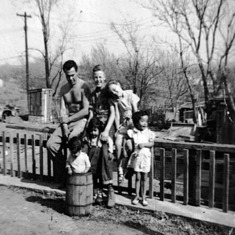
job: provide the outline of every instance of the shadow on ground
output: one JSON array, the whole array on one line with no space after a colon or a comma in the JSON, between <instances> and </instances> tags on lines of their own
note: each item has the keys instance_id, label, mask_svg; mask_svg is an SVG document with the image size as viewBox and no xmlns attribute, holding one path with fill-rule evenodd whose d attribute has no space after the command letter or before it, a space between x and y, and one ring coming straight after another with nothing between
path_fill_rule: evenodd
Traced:
<instances>
[{"instance_id":1,"label":"shadow on ground","mask_svg":"<svg viewBox=\"0 0 235 235\"><path fill-rule=\"evenodd\" d=\"M57 212L61 214L63 214L65 213L66 203L65 205L65 200L60 198L50 199L52 198L44 198L40 196L30 196L26 198L26 201L36 203L34 202L39 203L43 206L50 208Z\"/></svg>"}]
</instances>

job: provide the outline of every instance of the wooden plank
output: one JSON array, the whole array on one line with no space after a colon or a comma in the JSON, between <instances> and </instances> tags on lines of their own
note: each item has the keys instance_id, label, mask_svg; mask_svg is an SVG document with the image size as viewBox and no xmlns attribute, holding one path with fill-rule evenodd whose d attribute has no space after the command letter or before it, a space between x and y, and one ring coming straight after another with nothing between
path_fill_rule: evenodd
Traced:
<instances>
[{"instance_id":1,"label":"wooden plank","mask_svg":"<svg viewBox=\"0 0 235 235\"><path fill-rule=\"evenodd\" d=\"M229 202L229 182L230 184L229 177L229 169L230 155L228 154L224 154L224 166L223 183L224 188L223 191L223 212L228 212Z\"/></svg>"},{"instance_id":2,"label":"wooden plank","mask_svg":"<svg viewBox=\"0 0 235 235\"><path fill-rule=\"evenodd\" d=\"M184 175L183 186L184 184L183 188L184 194L183 193L184 197L184 205L188 205L189 199L189 150L185 149L184 150Z\"/></svg>"},{"instance_id":3,"label":"wooden plank","mask_svg":"<svg viewBox=\"0 0 235 235\"><path fill-rule=\"evenodd\" d=\"M197 151L196 166L196 187L195 204L198 206L200 206L201 194L201 174L202 158L202 151L200 150Z\"/></svg>"},{"instance_id":4,"label":"wooden plank","mask_svg":"<svg viewBox=\"0 0 235 235\"><path fill-rule=\"evenodd\" d=\"M13 163L14 159L14 155L13 157L14 152L13 137L13 135L11 131L10 134L10 173L11 177L14 177L14 161Z\"/></svg>"},{"instance_id":5,"label":"wooden plank","mask_svg":"<svg viewBox=\"0 0 235 235\"><path fill-rule=\"evenodd\" d=\"M2 144L3 144L2 148L3 162L3 174L6 175L7 173L6 158L6 140L5 131L3 131L2 134Z\"/></svg>"},{"instance_id":6,"label":"wooden plank","mask_svg":"<svg viewBox=\"0 0 235 235\"><path fill-rule=\"evenodd\" d=\"M172 193L171 194L171 198L172 202L176 203L176 179L177 163L177 149L173 148L172 151L172 155L171 170L171 189Z\"/></svg>"},{"instance_id":7,"label":"wooden plank","mask_svg":"<svg viewBox=\"0 0 235 235\"><path fill-rule=\"evenodd\" d=\"M36 181L36 166L35 151L35 138L34 133L31 137L32 144L31 142L32 148L32 169L33 177Z\"/></svg>"},{"instance_id":8,"label":"wooden plank","mask_svg":"<svg viewBox=\"0 0 235 235\"><path fill-rule=\"evenodd\" d=\"M40 161L40 180L43 181L43 168L44 170L43 161L43 137L44 136L40 135L39 144L40 148L39 146L39 154L40 158L39 163Z\"/></svg>"},{"instance_id":9,"label":"wooden plank","mask_svg":"<svg viewBox=\"0 0 235 235\"><path fill-rule=\"evenodd\" d=\"M166 149L162 148L160 150L160 166L161 164L160 171L160 200L163 201L164 201L164 191L165 175L165 150Z\"/></svg>"},{"instance_id":10,"label":"wooden plank","mask_svg":"<svg viewBox=\"0 0 235 235\"><path fill-rule=\"evenodd\" d=\"M25 177L28 178L28 162L27 153L28 143L27 134L24 134L24 152L25 160L24 158L25 162L24 160L25 164Z\"/></svg>"},{"instance_id":11,"label":"wooden plank","mask_svg":"<svg viewBox=\"0 0 235 235\"><path fill-rule=\"evenodd\" d=\"M17 166L18 175L17 173L18 178L21 178L21 171L20 156L20 136L18 132L16 137L17 141L16 139L17 143L17 164L18 168Z\"/></svg>"},{"instance_id":12,"label":"wooden plank","mask_svg":"<svg viewBox=\"0 0 235 235\"><path fill-rule=\"evenodd\" d=\"M153 193L154 195L153 190L154 192L153 187L154 171L154 149L153 147L149 150L151 150L151 157L152 155L151 160L151 166L149 176L149 197L152 198L153 198Z\"/></svg>"},{"instance_id":13,"label":"wooden plank","mask_svg":"<svg viewBox=\"0 0 235 235\"><path fill-rule=\"evenodd\" d=\"M215 151L210 151L210 162L209 179L209 207L212 208L214 207L215 189Z\"/></svg>"},{"instance_id":14,"label":"wooden plank","mask_svg":"<svg viewBox=\"0 0 235 235\"><path fill-rule=\"evenodd\" d=\"M204 143L186 142L174 142L161 139L157 138L154 143L154 147L163 148L174 148L184 150L182 149L199 150L206 150L211 151L209 150L223 152L235 153L235 145L211 143L209 144Z\"/></svg>"}]
</instances>

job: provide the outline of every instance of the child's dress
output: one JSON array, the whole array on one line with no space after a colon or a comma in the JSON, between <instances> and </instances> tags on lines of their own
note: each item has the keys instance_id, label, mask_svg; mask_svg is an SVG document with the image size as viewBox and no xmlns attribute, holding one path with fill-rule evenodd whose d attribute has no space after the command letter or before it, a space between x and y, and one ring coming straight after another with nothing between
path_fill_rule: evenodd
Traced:
<instances>
[{"instance_id":1,"label":"child's dress","mask_svg":"<svg viewBox=\"0 0 235 235\"><path fill-rule=\"evenodd\" d=\"M133 153L131 154L127 167L132 168L133 168L135 172L141 172L146 173L150 172L151 160L151 152L150 148L145 148L139 149L137 148L138 144L151 142L154 140L155 136L154 132L147 128L145 130L141 131L135 128L134 128L127 131L128 136L132 139L133 139L135 149Z\"/></svg>"}]
</instances>

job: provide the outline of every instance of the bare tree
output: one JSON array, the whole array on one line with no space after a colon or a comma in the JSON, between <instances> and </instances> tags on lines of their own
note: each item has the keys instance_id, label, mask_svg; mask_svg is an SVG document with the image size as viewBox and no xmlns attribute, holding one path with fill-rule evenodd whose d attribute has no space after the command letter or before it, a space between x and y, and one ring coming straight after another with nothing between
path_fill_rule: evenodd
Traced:
<instances>
[{"instance_id":1,"label":"bare tree","mask_svg":"<svg viewBox=\"0 0 235 235\"><path fill-rule=\"evenodd\" d=\"M146 41L147 41L145 37L140 37L139 32L139 26L134 22L130 22L126 22L120 26L114 23L111 24L111 26L114 31L118 36L123 43L126 49L126 56L118 59L117 63L119 67L122 72L127 87L132 89L134 93L138 94L142 103L149 97L150 91L157 83L157 79L161 71L157 63L157 55L151 45L151 41L146 47Z\"/></svg>"},{"instance_id":2,"label":"bare tree","mask_svg":"<svg viewBox=\"0 0 235 235\"><path fill-rule=\"evenodd\" d=\"M183 64L185 60L182 46L185 45L190 48L193 54L201 72L201 77L203 82L205 101L207 106L210 98L217 94L219 89L224 85L226 93L230 98L231 103L234 111L235 108L229 87L226 73L228 64L228 61L232 51L235 37L235 26L234 22L235 18L235 10L233 1L223 0L148 0L149 3L147 7L151 9L156 17L163 22L177 35L181 49L181 61ZM214 65L218 61L217 71L215 71L215 67ZM220 77L216 76L221 73ZM182 69L184 66L182 63ZM212 82L212 88L210 85Z\"/></svg>"},{"instance_id":3,"label":"bare tree","mask_svg":"<svg viewBox=\"0 0 235 235\"><path fill-rule=\"evenodd\" d=\"M42 29L44 50L36 48L31 48L29 49L38 51L42 55L44 63L45 73L45 82L47 88L53 88L54 92L53 91L53 96L55 96L57 92L62 76L62 68L63 56L65 52L68 48L68 39L70 27L72 21L71 14L65 14L63 20L61 20L59 25L53 25L53 28L57 28L60 33L60 39L56 42L54 40L52 44L51 28L52 28L51 21L51 16L53 11L59 6L60 0L33 0L36 5L39 13L39 18L41 23ZM51 46L53 44L58 46L53 50Z\"/></svg>"}]
</instances>

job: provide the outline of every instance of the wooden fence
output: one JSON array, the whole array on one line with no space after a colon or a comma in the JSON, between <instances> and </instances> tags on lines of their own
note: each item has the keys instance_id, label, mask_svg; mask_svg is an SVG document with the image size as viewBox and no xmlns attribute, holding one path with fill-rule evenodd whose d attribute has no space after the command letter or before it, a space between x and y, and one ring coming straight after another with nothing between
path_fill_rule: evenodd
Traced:
<instances>
[{"instance_id":1,"label":"wooden fence","mask_svg":"<svg viewBox=\"0 0 235 235\"><path fill-rule=\"evenodd\" d=\"M185 205L191 204L197 206L206 206L210 208L216 207L222 209L225 213L235 208L235 145L225 145L181 142L163 141L159 141L156 139L153 151L152 168L149 177L149 196L158 198L163 201L168 200L174 203L182 203ZM0 161L2 174L5 175L9 174L13 177L22 177L36 180L53 182L55 173L53 164L48 155L46 148L47 134L43 133L23 134L15 132L7 132L3 131L0 137L1 152ZM132 189L132 180L129 180L127 190Z\"/></svg>"}]
</instances>

